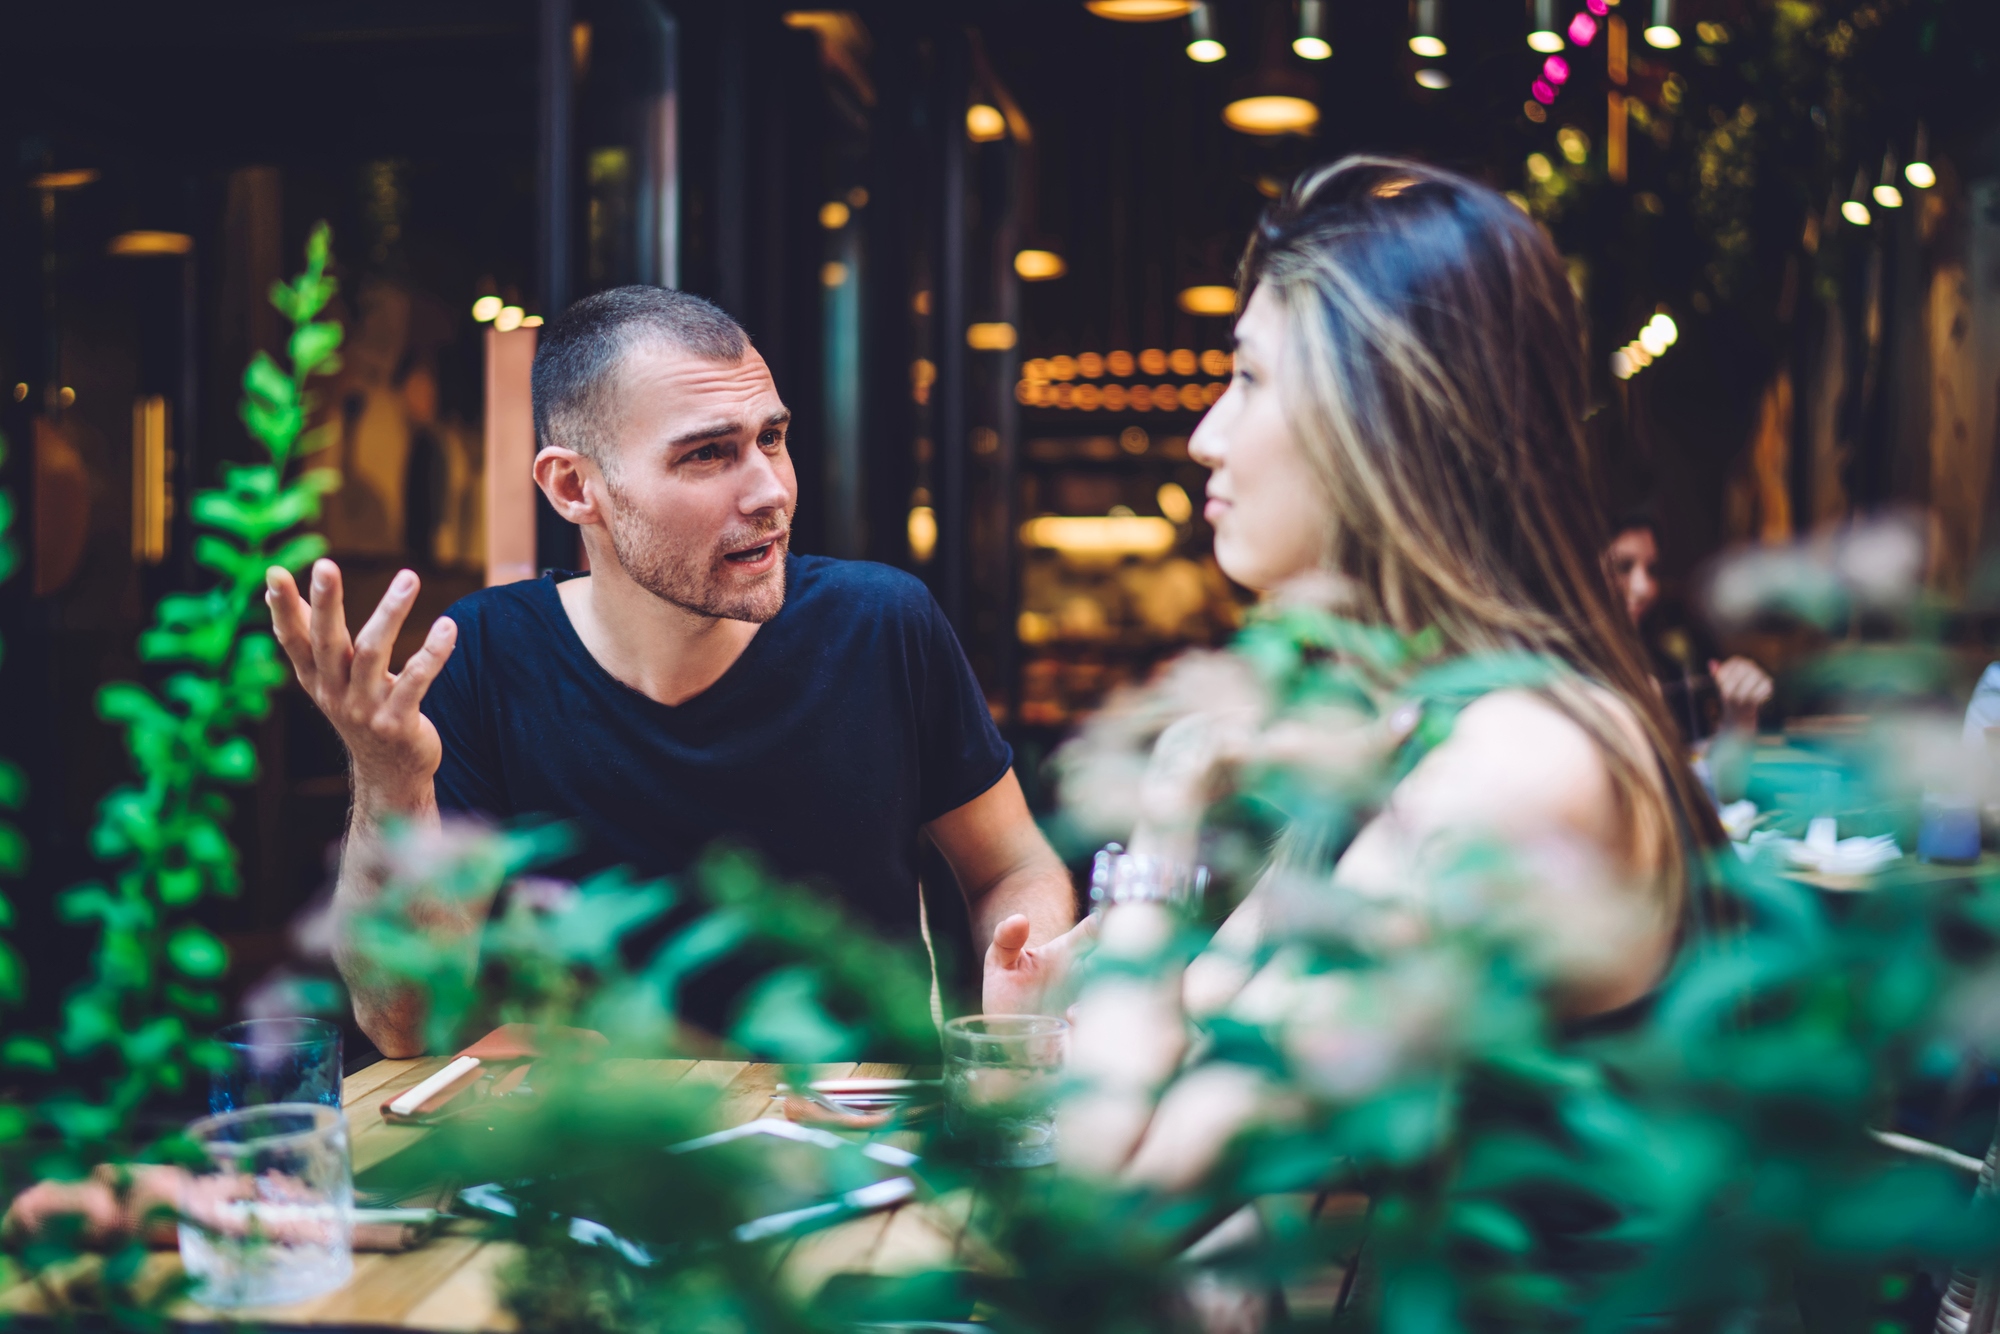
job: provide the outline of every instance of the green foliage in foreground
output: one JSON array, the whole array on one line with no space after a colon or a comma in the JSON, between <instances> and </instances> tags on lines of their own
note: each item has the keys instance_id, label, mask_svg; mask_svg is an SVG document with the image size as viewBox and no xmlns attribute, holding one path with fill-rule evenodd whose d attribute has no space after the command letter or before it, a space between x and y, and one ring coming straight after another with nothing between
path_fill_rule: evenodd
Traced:
<instances>
[{"instance_id":1,"label":"green foliage in foreground","mask_svg":"<svg viewBox=\"0 0 2000 1334\"><path fill-rule=\"evenodd\" d=\"M309 238L304 273L273 288L271 301L292 326L285 367L261 352L245 372L242 418L265 457L250 464L225 465L221 487L194 495L189 510L199 530L193 557L218 578L206 591L164 596L137 647L142 660L168 671L156 689L129 681L105 685L98 694L99 715L122 729L138 778L104 798L91 839L92 850L114 868L107 881L69 888L57 900L62 918L99 931L91 975L66 1001L61 1028L52 1044L17 1036L6 1049L13 1065L53 1070L59 1058L86 1082L41 1108L81 1161L130 1145L136 1117L155 1095L189 1088L209 1058L200 1032L221 1017L214 987L229 963L223 943L195 919L197 906L210 895L234 895L240 887L239 857L225 830L233 809L223 789L253 780L257 756L248 729L268 714L272 693L286 679L273 638L262 630L264 571L273 564L296 570L323 553L323 539L297 530L317 517L321 496L338 484L334 471L296 471L299 459L331 438L304 428L314 406L307 381L338 368L339 324L318 318L337 288L327 271L330 234L323 224Z\"/></svg>"},{"instance_id":2,"label":"green foliage in foreground","mask_svg":"<svg viewBox=\"0 0 2000 1334\"><path fill-rule=\"evenodd\" d=\"M741 948L778 951L780 967L745 1006L734 1036L748 1054L779 1061L936 1058L923 1006L921 962L870 942L862 929L727 858L711 862L681 887L698 911L647 958L624 960L616 944L629 925L670 907L676 891L604 878L564 896L522 895L487 931L486 968L453 1009L594 1026L614 1039L610 1059L581 1049L536 1064L536 1096L438 1134L426 1149L434 1173L512 1183L525 1207L510 1227L527 1248L509 1283L524 1325L551 1330L835 1330L865 1320L980 1319L1007 1331L1196 1329L1218 1294L1299 1293L1364 1254L1345 1320L1389 1332L1623 1329L1651 1317L1674 1329L1728 1330L1756 1317L1790 1327L1804 1291L1815 1331L1874 1330L1884 1276L1975 1261L2000 1249L2000 1219L1972 1206L1969 1177L1886 1149L1868 1131L1891 1125L1896 1094L2000 1048L2000 878L1892 876L1873 894L1832 900L1725 848L1709 872L1743 923L1730 937L1693 941L1650 1005L1628 1026L1595 1034L1560 1022L1548 988L1567 948L1591 948L1590 932L1551 943L1548 916L1531 910L1548 874L1471 843L1436 862L1415 906L1359 900L1306 877L1282 901L1282 932L1256 958L1263 995L1203 1024L1198 1054L1142 1099L1167 1104L1218 1077L1258 1087L1257 1111L1220 1153L1171 1190L1086 1172L982 1170L932 1122L892 1125L875 1134L919 1151L925 1207L963 1227L974 1266L795 1290L769 1277L792 1241L731 1242L731 1230L767 1211L783 1174L748 1158L727 1169L662 1148L710 1128L728 1094L675 1082L657 1088L618 1057L679 1055L674 990L693 968ZM1266 734L1303 719L1371 719L1411 699L1426 706L1418 738L1441 739L1455 710L1491 688L1541 688L1558 669L1530 659L1438 662L1429 648L1314 614L1290 612L1255 625L1233 658L1264 698ZM1271 811L1348 829L1408 761L1404 754L1340 775L1263 759L1243 765L1210 819L1270 827ZM1188 924L1137 949L1107 946L1090 962L1081 1000L1170 981L1204 939ZM1893 736L1825 744L1817 760L1871 802L1898 806L1916 775L1881 771ZM478 894L555 850L543 834L461 834L461 860L517 849ZM420 848L396 893L412 903L453 876ZM422 977L425 950L397 923L394 904L370 929ZM1247 1206L1261 1226L1206 1250L1190 1244ZM1324 1326L1326 1312L1306 1302L1263 1312L1271 1327ZM576 1215L610 1233L573 1232Z\"/></svg>"}]
</instances>

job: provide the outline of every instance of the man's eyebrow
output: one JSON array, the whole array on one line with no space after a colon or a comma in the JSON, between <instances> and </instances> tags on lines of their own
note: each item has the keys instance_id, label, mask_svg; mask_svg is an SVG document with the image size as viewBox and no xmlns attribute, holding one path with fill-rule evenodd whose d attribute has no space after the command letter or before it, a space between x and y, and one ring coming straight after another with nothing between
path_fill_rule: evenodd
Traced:
<instances>
[{"instance_id":1,"label":"man's eyebrow","mask_svg":"<svg viewBox=\"0 0 2000 1334\"><path fill-rule=\"evenodd\" d=\"M667 444L670 449L729 437L738 433L741 428L737 421L718 421L686 431L670 439ZM789 409L782 409L766 418L760 429L787 424L793 415Z\"/></svg>"}]
</instances>

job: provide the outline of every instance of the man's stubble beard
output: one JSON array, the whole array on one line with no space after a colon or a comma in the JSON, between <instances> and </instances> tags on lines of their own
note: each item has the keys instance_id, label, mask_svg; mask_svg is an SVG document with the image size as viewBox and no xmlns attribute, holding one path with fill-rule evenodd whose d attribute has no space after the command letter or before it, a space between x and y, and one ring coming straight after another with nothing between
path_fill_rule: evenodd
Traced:
<instances>
[{"instance_id":1,"label":"man's stubble beard","mask_svg":"<svg viewBox=\"0 0 2000 1334\"><path fill-rule=\"evenodd\" d=\"M790 515L780 527L745 527L724 533L717 543L702 551L676 543L639 517L607 476L607 487L615 503L607 515L606 530L621 568L638 585L664 601L699 615L763 624L773 619L784 606ZM722 550L739 550L761 538L781 534L777 565L763 578L747 589L730 590L723 586Z\"/></svg>"}]
</instances>

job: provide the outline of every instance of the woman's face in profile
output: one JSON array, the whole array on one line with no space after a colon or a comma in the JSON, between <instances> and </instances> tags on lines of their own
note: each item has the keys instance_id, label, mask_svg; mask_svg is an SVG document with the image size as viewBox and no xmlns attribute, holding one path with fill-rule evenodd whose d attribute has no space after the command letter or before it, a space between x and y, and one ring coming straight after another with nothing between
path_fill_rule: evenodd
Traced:
<instances>
[{"instance_id":1,"label":"woman's face in profile","mask_svg":"<svg viewBox=\"0 0 2000 1334\"><path fill-rule=\"evenodd\" d=\"M1238 583L1258 591L1272 590L1294 577L1318 569L1326 549L1331 516L1322 498L1322 484L1310 468L1283 409L1285 376L1297 373L1288 350L1288 329L1279 304L1261 287L1255 289L1237 325L1233 377L1226 392L1201 420L1189 442L1192 458L1211 469L1204 515L1215 531L1215 556L1224 573Z\"/></svg>"}]
</instances>

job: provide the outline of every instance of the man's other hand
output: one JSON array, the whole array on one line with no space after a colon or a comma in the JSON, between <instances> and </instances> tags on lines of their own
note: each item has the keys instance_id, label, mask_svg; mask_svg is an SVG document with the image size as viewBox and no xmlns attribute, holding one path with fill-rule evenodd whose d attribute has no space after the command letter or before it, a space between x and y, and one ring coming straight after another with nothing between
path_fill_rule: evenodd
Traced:
<instances>
[{"instance_id":1,"label":"man's other hand","mask_svg":"<svg viewBox=\"0 0 2000 1334\"><path fill-rule=\"evenodd\" d=\"M344 741L354 764L356 788L369 787L389 797L393 805L427 790L441 760L441 742L434 726L420 711L420 702L449 657L455 643L456 625L441 616L399 673L389 671L390 653L419 591L419 578L410 570L400 571L359 634L350 639L344 612L341 575L333 561L321 559L312 566L310 605L301 595L288 571L275 567L267 572L267 596L276 637L292 662L301 684Z\"/></svg>"},{"instance_id":2,"label":"man's other hand","mask_svg":"<svg viewBox=\"0 0 2000 1334\"><path fill-rule=\"evenodd\" d=\"M1038 945L1030 946L1031 923L1027 915L1015 914L997 924L985 957L981 1009L988 1014L1043 1014L1057 1011L1063 986L1075 961L1091 947L1096 935L1098 918L1089 916L1065 933Z\"/></svg>"}]
</instances>

